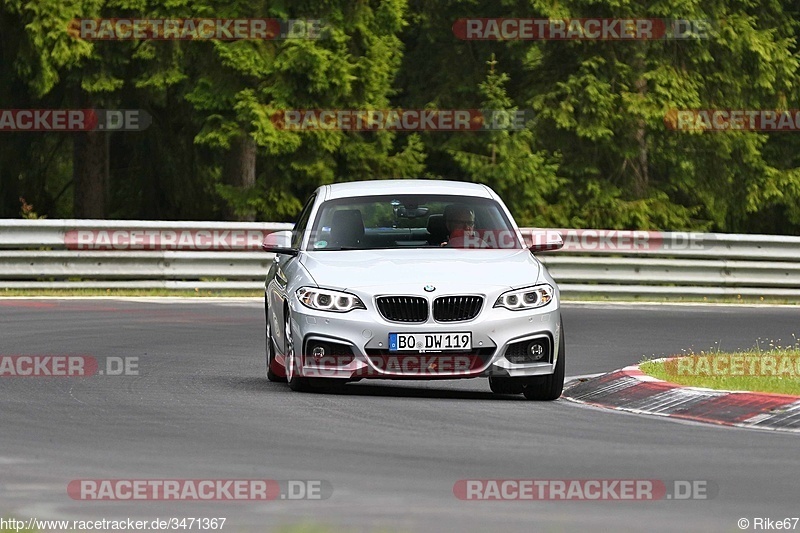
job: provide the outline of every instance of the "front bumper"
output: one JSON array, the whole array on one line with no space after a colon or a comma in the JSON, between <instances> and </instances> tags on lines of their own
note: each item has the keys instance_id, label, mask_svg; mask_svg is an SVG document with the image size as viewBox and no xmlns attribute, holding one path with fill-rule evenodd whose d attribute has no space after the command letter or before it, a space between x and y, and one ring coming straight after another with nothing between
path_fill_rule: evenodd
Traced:
<instances>
[{"instance_id":1,"label":"front bumper","mask_svg":"<svg viewBox=\"0 0 800 533\"><path fill-rule=\"evenodd\" d=\"M545 306L531 311L514 311L498 308L483 309L476 319L460 322L438 323L431 320L417 324L387 322L372 305L366 310L355 310L347 313L317 312L294 301L291 325L294 338L303 341L296 344L302 363L301 374L307 377L346 379L374 378L381 379L452 379L482 377L522 377L548 375L554 372L559 351L561 319L557 298ZM388 352L389 333L415 333L468 332L472 334L472 350L468 352ZM515 363L505 357L509 345L537 338L546 339L550 347L550 353L546 360L539 362ZM347 346L352 356L338 354L331 357L312 354L308 348L318 342Z\"/></svg>"}]
</instances>

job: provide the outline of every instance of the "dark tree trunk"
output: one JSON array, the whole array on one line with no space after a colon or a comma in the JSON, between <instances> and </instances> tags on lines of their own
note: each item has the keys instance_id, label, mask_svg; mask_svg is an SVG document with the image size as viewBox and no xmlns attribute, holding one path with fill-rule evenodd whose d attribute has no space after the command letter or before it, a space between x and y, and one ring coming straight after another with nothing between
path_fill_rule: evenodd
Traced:
<instances>
[{"instance_id":1,"label":"dark tree trunk","mask_svg":"<svg viewBox=\"0 0 800 533\"><path fill-rule=\"evenodd\" d=\"M11 170L11 165L4 165L3 157L0 154L0 218L17 218L19 215L19 205L18 180L14 179Z\"/></svg>"},{"instance_id":2,"label":"dark tree trunk","mask_svg":"<svg viewBox=\"0 0 800 533\"><path fill-rule=\"evenodd\" d=\"M108 193L109 169L108 133L92 131L75 133L73 163L74 205L73 211L75 218L94 218L100 219L108 217Z\"/></svg>"},{"instance_id":3,"label":"dark tree trunk","mask_svg":"<svg viewBox=\"0 0 800 533\"><path fill-rule=\"evenodd\" d=\"M254 140L248 135L244 134L235 138L232 142L230 150L227 155L223 171L223 180L227 185L231 185L241 189L249 189L255 185L256 175L256 162L257 146ZM252 221L256 219L254 214L237 215L229 204L226 209L225 215L227 220Z\"/></svg>"}]
</instances>

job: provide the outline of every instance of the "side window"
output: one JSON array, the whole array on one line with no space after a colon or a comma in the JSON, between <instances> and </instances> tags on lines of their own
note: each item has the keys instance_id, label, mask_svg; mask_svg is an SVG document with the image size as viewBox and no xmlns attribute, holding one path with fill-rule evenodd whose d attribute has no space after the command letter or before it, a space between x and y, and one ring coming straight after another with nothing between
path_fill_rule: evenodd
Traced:
<instances>
[{"instance_id":1,"label":"side window","mask_svg":"<svg viewBox=\"0 0 800 533\"><path fill-rule=\"evenodd\" d=\"M312 195L308 200L302 210L293 229L291 247L297 249L300 247L306 228L307 228L310 216L315 199L315 195Z\"/></svg>"}]
</instances>

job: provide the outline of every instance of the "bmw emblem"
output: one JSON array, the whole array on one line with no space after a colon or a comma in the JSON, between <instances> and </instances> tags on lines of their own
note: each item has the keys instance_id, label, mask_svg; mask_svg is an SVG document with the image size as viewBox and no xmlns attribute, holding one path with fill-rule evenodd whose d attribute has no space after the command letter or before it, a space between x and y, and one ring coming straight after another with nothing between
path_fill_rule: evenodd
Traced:
<instances>
[{"instance_id":1,"label":"bmw emblem","mask_svg":"<svg viewBox=\"0 0 800 533\"><path fill-rule=\"evenodd\" d=\"M423 289L427 292L432 292L436 290L436 287L432 285L426 285Z\"/></svg>"}]
</instances>

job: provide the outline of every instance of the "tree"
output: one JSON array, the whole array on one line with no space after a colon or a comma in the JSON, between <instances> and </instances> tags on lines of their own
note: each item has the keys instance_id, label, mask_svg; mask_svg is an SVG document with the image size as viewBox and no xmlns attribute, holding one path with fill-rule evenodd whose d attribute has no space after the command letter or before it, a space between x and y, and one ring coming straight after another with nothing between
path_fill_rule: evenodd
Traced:
<instances>
[{"instance_id":1,"label":"tree","mask_svg":"<svg viewBox=\"0 0 800 533\"><path fill-rule=\"evenodd\" d=\"M566 180L556 175L559 156L535 150L534 133L528 128L519 130L502 129L452 137L449 142L452 147L449 152L470 181L487 184L504 198L520 224L540 226L559 225L564 222L563 214L553 207L551 200L559 188L563 186ZM482 108L486 113L504 114L512 118L518 110L506 93L505 86L510 77L496 70L497 60L492 56L486 81L480 84L479 89L483 97Z\"/></svg>"}]
</instances>

